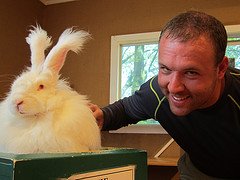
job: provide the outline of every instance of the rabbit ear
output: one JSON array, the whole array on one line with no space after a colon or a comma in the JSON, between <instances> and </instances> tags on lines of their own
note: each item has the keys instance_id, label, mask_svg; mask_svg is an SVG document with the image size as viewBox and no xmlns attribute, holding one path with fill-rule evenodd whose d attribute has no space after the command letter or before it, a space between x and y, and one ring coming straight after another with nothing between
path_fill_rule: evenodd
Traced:
<instances>
[{"instance_id":1,"label":"rabbit ear","mask_svg":"<svg viewBox=\"0 0 240 180\"><path fill-rule=\"evenodd\" d=\"M47 32L42 29L41 28L38 24L35 28L33 25L33 28L30 32L28 36L27 38L26 36L26 41L30 46L31 54L31 58L32 70L36 70L37 69L42 68L42 65L45 59L45 51L51 44L51 38L47 36Z\"/></svg>"},{"instance_id":2,"label":"rabbit ear","mask_svg":"<svg viewBox=\"0 0 240 180\"><path fill-rule=\"evenodd\" d=\"M88 32L84 31L75 31L71 28L67 29L61 34L61 35L58 41L58 42L52 49L47 56L43 67L45 69L51 70L53 72L58 74L64 64L65 60L67 54L70 50L76 53L81 50L86 40L89 39L90 35Z\"/></svg>"}]
</instances>

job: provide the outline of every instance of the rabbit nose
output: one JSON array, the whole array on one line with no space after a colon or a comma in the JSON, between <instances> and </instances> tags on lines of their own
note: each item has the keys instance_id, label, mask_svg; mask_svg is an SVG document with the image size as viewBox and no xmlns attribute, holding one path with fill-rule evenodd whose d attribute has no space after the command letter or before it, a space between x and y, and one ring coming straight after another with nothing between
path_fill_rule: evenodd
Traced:
<instances>
[{"instance_id":1,"label":"rabbit nose","mask_svg":"<svg viewBox=\"0 0 240 180\"><path fill-rule=\"evenodd\" d=\"M21 107L22 109L21 104L23 104L23 100L17 100L16 103L16 107L17 111L21 113Z\"/></svg>"},{"instance_id":2,"label":"rabbit nose","mask_svg":"<svg viewBox=\"0 0 240 180\"><path fill-rule=\"evenodd\" d=\"M23 100L17 100L16 103L17 106L21 105L23 102Z\"/></svg>"}]
</instances>

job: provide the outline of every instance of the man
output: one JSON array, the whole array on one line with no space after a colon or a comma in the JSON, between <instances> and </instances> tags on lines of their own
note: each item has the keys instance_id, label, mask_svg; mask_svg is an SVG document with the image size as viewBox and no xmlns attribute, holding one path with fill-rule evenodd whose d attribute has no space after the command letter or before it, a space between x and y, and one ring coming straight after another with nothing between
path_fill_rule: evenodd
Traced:
<instances>
[{"instance_id":1,"label":"man","mask_svg":"<svg viewBox=\"0 0 240 180\"><path fill-rule=\"evenodd\" d=\"M190 11L185 13L180 14L168 22L161 32L159 43L159 72L157 77L154 77L141 86L140 90L131 96L118 101L104 108L100 109L95 105L90 105L93 111L95 116L103 130L117 129L125 125L136 123L140 120L145 119L153 118L158 121L186 153L179 159L178 166L181 179L240 179L240 70L228 68L228 59L225 55L227 40L227 36L226 31L222 23L215 18L204 13L194 11Z\"/></svg>"}]
</instances>

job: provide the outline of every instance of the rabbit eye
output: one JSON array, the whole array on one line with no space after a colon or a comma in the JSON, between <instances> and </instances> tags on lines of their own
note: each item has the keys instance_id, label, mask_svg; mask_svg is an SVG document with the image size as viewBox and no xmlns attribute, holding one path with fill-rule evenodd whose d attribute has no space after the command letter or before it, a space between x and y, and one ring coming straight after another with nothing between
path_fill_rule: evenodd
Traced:
<instances>
[{"instance_id":1,"label":"rabbit eye","mask_svg":"<svg viewBox=\"0 0 240 180\"><path fill-rule=\"evenodd\" d=\"M44 89L44 85L42 84L40 84L38 88L38 90L40 90Z\"/></svg>"}]
</instances>

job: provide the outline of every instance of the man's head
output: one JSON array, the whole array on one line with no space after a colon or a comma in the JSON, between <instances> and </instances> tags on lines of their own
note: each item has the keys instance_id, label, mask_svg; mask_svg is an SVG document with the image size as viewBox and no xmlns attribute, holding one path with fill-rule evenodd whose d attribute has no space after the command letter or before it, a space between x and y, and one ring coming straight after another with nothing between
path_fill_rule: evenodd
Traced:
<instances>
[{"instance_id":1,"label":"man's head","mask_svg":"<svg viewBox=\"0 0 240 180\"><path fill-rule=\"evenodd\" d=\"M224 87L224 75L228 66L228 60L225 56L225 52L227 40L227 37L225 29L221 22L220 22L213 17L199 12L192 11L180 14L174 18L166 25L161 34L159 44L159 69L158 82L161 89L168 99L171 110L175 115L182 116L186 115L195 110L209 107L216 103L219 98L220 97Z\"/></svg>"},{"instance_id":2,"label":"man's head","mask_svg":"<svg viewBox=\"0 0 240 180\"><path fill-rule=\"evenodd\" d=\"M160 36L160 41L163 36L164 36L168 38L175 39L180 40L178 41L184 42L197 39L201 36L203 36L208 37L212 44L214 48L216 59L216 64L219 64L222 60L225 54L227 43L227 34L224 25L218 20L214 17L206 14L202 12L192 11L188 11L188 12L180 14L168 22L162 30Z\"/></svg>"}]
</instances>

